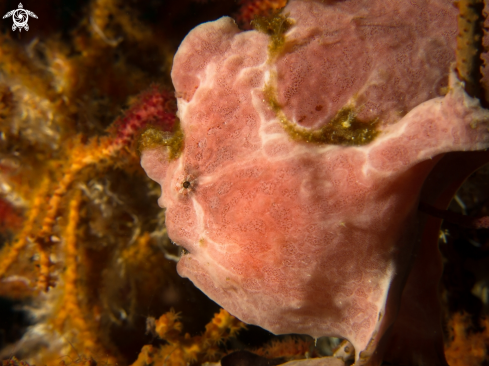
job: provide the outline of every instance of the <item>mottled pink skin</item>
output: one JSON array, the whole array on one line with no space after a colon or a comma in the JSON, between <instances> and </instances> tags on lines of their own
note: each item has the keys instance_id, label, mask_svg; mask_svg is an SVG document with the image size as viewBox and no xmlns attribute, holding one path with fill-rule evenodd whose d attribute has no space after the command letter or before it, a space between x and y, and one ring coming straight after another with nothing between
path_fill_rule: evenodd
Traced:
<instances>
[{"instance_id":1,"label":"mottled pink skin","mask_svg":"<svg viewBox=\"0 0 489 366\"><path fill-rule=\"evenodd\" d=\"M143 151L142 164L148 175L163 186L159 205L166 208L166 224L170 238L190 252L181 258L177 268L181 275L189 278L211 298L245 322L259 325L275 333L304 333L316 337L329 335L347 338L355 347L357 364L368 363L376 345L395 319L403 286L414 255L415 215L421 186L439 154L450 151L483 149L489 146L488 113L466 95L452 73L449 93L444 97L435 97L448 74L448 65L453 59L456 14L449 1L387 2L344 1L329 5L318 2L293 0L284 11L297 23L287 34L286 53L273 62L267 62L268 37L255 31L241 33L230 18L223 18L197 27L184 40L175 57L172 75L178 99L179 115L185 135L185 149L177 160L168 163L165 147ZM344 105L354 106L360 119L380 118L382 134L369 144L360 148L292 142L262 96L265 84L272 73L278 74L279 100L287 117L296 123L317 127L327 122ZM331 60L337 66L329 67L318 60ZM182 187L185 181L192 183L189 188ZM297 71L305 63L306 71Z\"/></svg>"},{"instance_id":2,"label":"mottled pink skin","mask_svg":"<svg viewBox=\"0 0 489 366\"><path fill-rule=\"evenodd\" d=\"M383 123L394 123L414 107L427 100L439 96L440 88L447 85L447 71L454 58L455 37L457 33L456 22L457 11L450 0L424 1L331 1L334 5L329 6L313 1L291 2L284 12L290 12L292 17L301 20L288 35L289 44L295 45L295 49L277 60L276 65L279 81L279 102L285 105L286 114L303 126L320 127L328 122L341 108L354 99L354 104L362 107L357 116L366 120L379 118Z\"/></svg>"}]
</instances>

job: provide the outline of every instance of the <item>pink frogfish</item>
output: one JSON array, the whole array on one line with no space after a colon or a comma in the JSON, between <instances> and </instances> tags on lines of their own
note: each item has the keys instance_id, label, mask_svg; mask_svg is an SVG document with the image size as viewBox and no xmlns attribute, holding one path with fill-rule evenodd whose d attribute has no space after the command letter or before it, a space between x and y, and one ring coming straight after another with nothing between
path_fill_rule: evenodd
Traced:
<instances>
[{"instance_id":1,"label":"pink frogfish","mask_svg":"<svg viewBox=\"0 0 489 366\"><path fill-rule=\"evenodd\" d=\"M488 149L489 145L489 112L466 93L454 67L458 13L451 0L383 1L361 0L291 0L281 14L257 23L257 30L241 32L229 16L198 26L187 35L176 53L171 74L176 93L183 147L176 153L169 134L158 144L142 149L142 165L150 178L161 184L160 206L165 208L168 236L184 250L177 267L179 274L188 278L208 296L244 322L258 325L276 334L299 333L316 337L333 336L347 339L354 349L355 365L380 365L391 336L402 349L402 339L408 332L392 332L402 301L402 293L418 253L416 225L420 191L428 175L445 152ZM408 364L445 365L440 330L428 331L429 344L409 359ZM321 364L341 365L340 359L324 359Z\"/></svg>"}]
</instances>

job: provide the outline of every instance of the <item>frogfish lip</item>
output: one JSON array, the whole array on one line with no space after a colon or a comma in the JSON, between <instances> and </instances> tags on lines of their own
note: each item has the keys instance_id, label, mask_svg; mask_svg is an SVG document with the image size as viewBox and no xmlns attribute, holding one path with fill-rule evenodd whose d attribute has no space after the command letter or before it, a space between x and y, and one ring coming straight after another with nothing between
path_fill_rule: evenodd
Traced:
<instances>
[{"instance_id":1,"label":"frogfish lip","mask_svg":"<svg viewBox=\"0 0 489 366\"><path fill-rule=\"evenodd\" d=\"M171 243L177 246L178 248L178 256L180 259L184 256L190 254L190 250L189 250L185 247L184 246L179 244L175 242L170 238Z\"/></svg>"},{"instance_id":2,"label":"frogfish lip","mask_svg":"<svg viewBox=\"0 0 489 366\"><path fill-rule=\"evenodd\" d=\"M190 253L189 251L184 248L185 247L180 246L179 249L179 256L181 257Z\"/></svg>"}]
</instances>

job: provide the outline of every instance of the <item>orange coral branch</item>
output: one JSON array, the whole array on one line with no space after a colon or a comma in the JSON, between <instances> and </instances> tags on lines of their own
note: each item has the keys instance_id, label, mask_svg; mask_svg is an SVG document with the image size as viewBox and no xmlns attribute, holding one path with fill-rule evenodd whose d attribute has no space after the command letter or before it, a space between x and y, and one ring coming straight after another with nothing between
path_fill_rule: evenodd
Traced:
<instances>
[{"instance_id":1,"label":"orange coral branch","mask_svg":"<svg viewBox=\"0 0 489 366\"><path fill-rule=\"evenodd\" d=\"M144 42L151 39L151 30L134 20L134 14L124 11L122 1L112 0L97 0L92 3L91 16L91 24L97 35L107 44L111 46L115 46L122 41L122 37L116 37L116 35L110 32L108 25L110 18L114 19L120 27L124 30L124 34L135 41ZM109 33L106 36L105 32Z\"/></svg>"},{"instance_id":2,"label":"orange coral branch","mask_svg":"<svg viewBox=\"0 0 489 366\"><path fill-rule=\"evenodd\" d=\"M108 364L116 364L121 360L114 355L115 352L104 347L102 338L99 334L98 329L100 326L95 323L93 316L86 306L82 305L81 298L85 298L83 289L80 284L79 265L79 250L77 242L77 231L80 218L80 207L82 200L81 191L76 191L69 204L68 222L64 233L66 260L66 270L64 278L65 283L65 287L62 304L60 306L57 318L53 321L53 325L59 330L69 329L77 334L75 343L83 349L83 353L93 358L97 357L104 358Z\"/></svg>"},{"instance_id":3,"label":"orange coral branch","mask_svg":"<svg viewBox=\"0 0 489 366\"><path fill-rule=\"evenodd\" d=\"M458 19L458 23L459 33L457 37L456 62L456 67L461 78L466 83L465 88L469 95L480 97L480 85L481 73L480 68L482 64L480 57L480 53L482 49L483 23L482 10L484 7L484 1L480 0L460 0L455 2L460 12Z\"/></svg>"},{"instance_id":4,"label":"orange coral branch","mask_svg":"<svg viewBox=\"0 0 489 366\"><path fill-rule=\"evenodd\" d=\"M71 158L66 165L66 169L60 182L49 201L46 214L42 223L42 227L35 241L38 246L40 255L40 270L38 282L38 287L45 291L54 286L54 281L50 273L50 269L52 265L50 258L50 251L53 244L51 238L54 224L58 215L62 199L82 169L93 165L99 173L114 163L114 159L120 155L124 148L134 141L139 131L147 125L152 124L159 126L164 129L170 130L175 122L175 117L169 106L173 99L170 93L159 90L154 86L149 92L143 93L141 97L126 113L125 117L117 120L110 129L115 136L110 136L92 140L88 145L77 144L71 152Z\"/></svg>"},{"instance_id":5,"label":"orange coral branch","mask_svg":"<svg viewBox=\"0 0 489 366\"><path fill-rule=\"evenodd\" d=\"M264 356L268 358L276 358L287 357L287 359L296 359L305 358L306 356L310 356L310 352L313 345L313 341L292 337L287 337L282 340L273 340L267 345L255 351L256 354Z\"/></svg>"},{"instance_id":6,"label":"orange coral branch","mask_svg":"<svg viewBox=\"0 0 489 366\"><path fill-rule=\"evenodd\" d=\"M10 358L12 359L2 361L2 365L5 366L31 366L27 362L19 360L15 357Z\"/></svg>"},{"instance_id":7,"label":"orange coral branch","mask_svg":"<svg viewBox=\"0 0 489 366\"><path fill-rule=\"evenodd\" d=\"M44 179L39 188L34 193L34 199L29 210L27 219L23 225L22 231L18 234L17 239L11 246L7 246L2 250L2 254L0 257L0 279L4 277L7 271L20 255L21 251L29 244L28 237L31 236L34 229L35 222L39 215L44 202L45 196L49 188L49 179Z\"/></svg>"},{"instance_id":8,"label":"orange coral branch","mask_svg":"<svg viewBox=\"0 0 489 366\"><path fill-rule=\"evenodd\" d=\"M143 347L137 361L131 366L145 366L154 362L157 364L164 364L169 366L176 365L182 365L198 361L203 362L208 361L217 360L222 353L218 346L230 338L235 336L242 329L246 328L245 324L240 321L223 309L221 309L206 326L205 332L200 336L191 337L188 333L182 336L181 333L183 327L181 322L178 321L178 314L172 310L162 316L154 322L154 332L162 339L168 342L168 345L164 346L159 349L149 345Z\"/></svg>"}]
</instances>

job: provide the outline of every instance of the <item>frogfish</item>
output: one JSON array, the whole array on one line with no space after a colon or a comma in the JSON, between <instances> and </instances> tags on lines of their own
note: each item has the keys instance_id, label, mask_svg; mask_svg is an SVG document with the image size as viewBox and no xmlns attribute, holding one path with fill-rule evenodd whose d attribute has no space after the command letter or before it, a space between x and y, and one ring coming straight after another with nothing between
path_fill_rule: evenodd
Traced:
<instances>
[{"instance_id":1,"label":"frogfish","mask_svg":"<svg viewBox=\"0 0 489 366\"><path fill-rule=\"evenodd\" d=\"M299 333L317 337L334 336L348 340L353 348L355 365L380 365L383 359L397 360L391 349L402 344L406 364L445 365L439 309L426 316L434 325L423 332L421 347L412 334L426 323L421 319L401 324L400 311L406 286L422 286L423 278L412 274L423 249L419 237L419 200L425 180L446 152L483 150L489 147L489 111L467 93L454 64L458 13L451 0L378 1L374 0L291 0L281 13L256 21L256 30L241 31L229 16L197 26L186 36L175 55L171 75L178 103L178 124L173 132L162 137L159 144L148 144L142 151L141 164L150 178L162 185L158 204L165 209L167 232L172 241L184 249L176 269L213 300L241 320L278 334ZM339 358L324 358L322 365L343 364ZM435 267L441 261L436 249L431 261ZM171 143L178 134L181 144Z\"/></svg>"}]
</instances>

